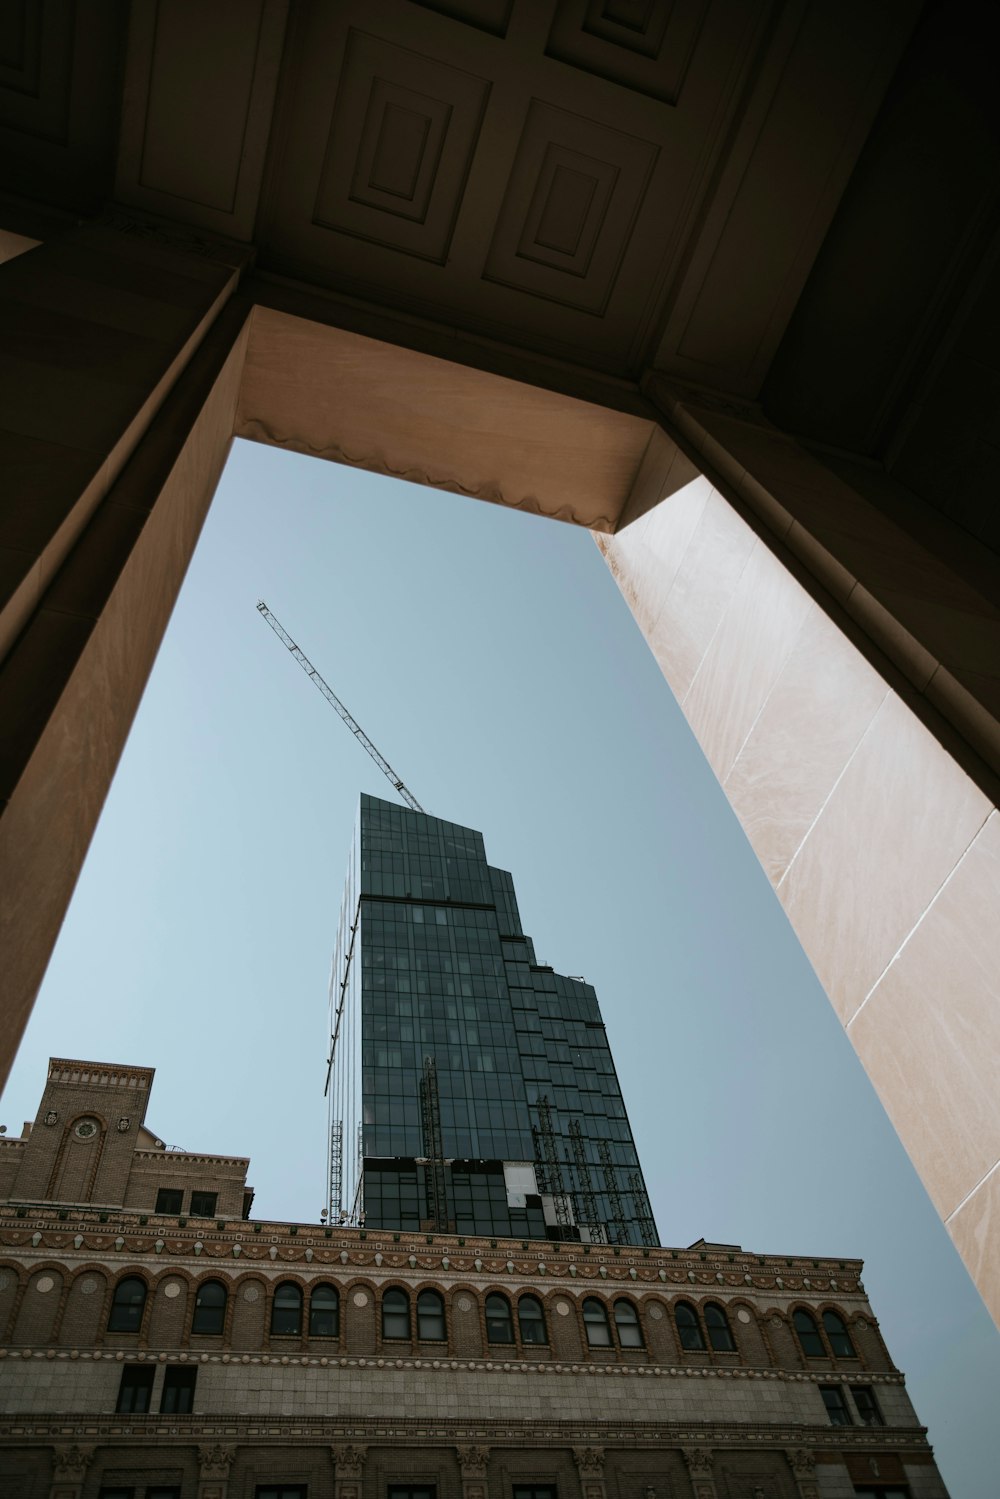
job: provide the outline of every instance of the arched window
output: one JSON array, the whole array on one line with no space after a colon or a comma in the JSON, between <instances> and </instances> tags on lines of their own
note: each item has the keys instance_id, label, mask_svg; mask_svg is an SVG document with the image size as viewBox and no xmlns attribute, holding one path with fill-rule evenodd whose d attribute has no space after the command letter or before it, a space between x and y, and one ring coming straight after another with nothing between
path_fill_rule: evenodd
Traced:
<instances>
[{"instance_id":1,"label":"arched window","mask_svg":"<svg viewBox=\"0 0 1000 1499\"><path fill-rule=\"evenodd\" d=\"M676 1325L682 1349L686 1351L703 1351L706 1347L697 1314L693 1306L685 1302L681 1302L676 1306L675 1317Z\"/></svg>"},{"instance_id":2,"label":"arched window","mask_svg":"<svg viewBox=\"0 0 1000 1499\"><path fill-rule=\"evenodd\" d=\"M108 1322L108 1331L121 1332L136 1332L140 1328L147 1291L146 1283L140 1277L130 1276L119 1281L114 1292Z\"/></svg>"},{"instance_id":3,"label":"arched window","mask_svg":"<svg viewBox=\"0 0 1000 1499\"><path fill-rule=\"evenodd\" d=\"M200 1285L197 1292L191 1330L193 1334L217 1335L223 1332L227 1299L226 1288L219 1280L209 1280Z\"/></svg>"},{"instance_id":4,"label":"arched window","mask_svg":"<svg viewBox=\"0 0 1000 1499\"><path fill-rule=\"evenodd\" d=\"M410 1316L410 1303L408 1293L399 1287L389 1289L383 1294L382 1305L382 1339L409 1339L411 1335Z\"/></svg>"},{"instance_id":5,"label":"arched window","mask_svg":"<svg viewBox=\"0 0 1000 1499\"><path fill-rule=\"evenodd\" d=\"M606 1310L602 1302L595 1298L586 1298L583 1303L582 1312L588 1345L595 1347L604 1347L611 1346L611 1337Z\"/></svg>"},{"instance_id":6,"label":"arched window","mask_svg":"<svg viewBox=\"0 0 1000 1499\"><path fill-rule=\"evenodd\" d=\"M709 1303L704 1307L704 1317L711 1348L716 1351L735 1352L736 1347L725 1311L719 1304Z\"/></svg>"},{"instance_id":7,"label":"arched window","mask_svg":"<svg viewBox=\"0 0 1000 1499\"><path fill-rule=\"evenodd\" d=\"M619 1299L614 1304L614 1317L619 1343L622 1348L640 1348L644 1346L641 1328L636 1307L627 1299Z\"/></svg>"},{"instance_id":8,"label":"arched window","mask_svg":"<svg viewBox=\"0 0 1000 1499\"><path fill-rule=\"evenodd\" d=\"M417 1313L418 1339L427 1341L434 1340L443 1342L446 1338L446 1330L445 1313L443 1300L439 1293L433 1290L424 1290L419 1293L417 1300Z\"/></svg>"},{"instance_id":9,"label":"arched window","mask_svg":"<svg viewBox=\"0 0 1000 1499\"><path fill-rule=\"evenodd\" d=\"M856 1358L857 1355L847 1329L841 1317L835 1312L827 1309L823 1314L822 1320L833 1352L836 1357Z\"/></svg>"},{"instance_id":10,"label":"arched window","mask_svg":"<svg viewBox=\"0 0 1000 1499\"><path fill-rule=\"evenodd\" d=\"M518 1319L521 1344L546 1345L548 1341L543 1309L539 1300L531 1295L523 1295L518 1302Z\"/></svg>"},{"instance_id":11,"label":"arched window","mask_svg":"<svg viewBox=\"0 0 1000 1499\"><path fill-rule=\"evenodd\" d=\"M808 1357L826 1357L826 1352L816 1324L812 1316L806 1310L798 1309L793 1313L793 1324L799 1339L804 1354Z\"/></svg>"},{"instance_id":12,"label":"arched window","mask_svg":"<svg viewBox=\"0 0 1000 1499\"><path fill-rule=\"evenodd\" d=\"M270 1331L272 1335L298 1335L301 1331L302 1305L303 1301L301 1289L293 1283L285 1282L276 1287L273 1300Z\"/></svg>"},{"instance_id":13,"label":"arched window","mask_svg":"<svg viewBox=\"0 0 1000 1499\"><path fill-rule=\"evenodd\" d=\"M506 1297L498 1293L492 1293L487 1296L485 1305L487 1336L488 1342L492 1344L511 1344L515 1342L511 1309Z\"/></svg>"},{"instance_id":14,"label":"arched window","mask_svg":"<svg viewBox=\"0 0 1000 1499\"><path fill-rule=\"evenodd\" d=\"M339 1337L339 1294L334 1286L326 1284L321 1284L314 1287L310 1295L309 1336L328 1337Z\"/></svg>"}]
</instances>

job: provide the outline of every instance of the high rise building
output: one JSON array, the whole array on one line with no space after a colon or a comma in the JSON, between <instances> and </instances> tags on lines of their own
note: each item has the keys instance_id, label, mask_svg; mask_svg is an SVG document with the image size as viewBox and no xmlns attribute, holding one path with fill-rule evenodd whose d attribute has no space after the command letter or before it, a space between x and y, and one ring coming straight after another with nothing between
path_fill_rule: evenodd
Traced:
<instances>
[{"instance_id":1,"label":"high rise building","mask_svg":"<svg viewBox=\"0 0 1000 1499\"><path fill-rule=\"evenodd\" d=\"M659 1241L596 995L583 978L563 976L537 960L532 939L523 932L511 875L488 864L481 832L366 795L360 801L340 920L330 990L330 1209L333 1219L387 1229L652 1246Z\"/></svg>"}]
</instances>

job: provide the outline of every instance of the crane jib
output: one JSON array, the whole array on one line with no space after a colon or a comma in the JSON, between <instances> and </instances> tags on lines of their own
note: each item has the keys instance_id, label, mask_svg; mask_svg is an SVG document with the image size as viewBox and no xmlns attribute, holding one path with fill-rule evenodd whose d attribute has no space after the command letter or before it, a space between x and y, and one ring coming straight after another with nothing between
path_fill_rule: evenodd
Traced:
<instances>
[{"instance_id":1,"label":"crane jib","mask_svg":"<svg viewBox=\"0 0 1000 1499\"><path fill-rule=\"evenodd\" d=\"M423 813L423 808L374 745L304 653L292 639L269 609L264 600L259 600L256 606L258 611L290 652L308 676L327 699L404 801L411 809Z\"/></svg>"}]
</instances>

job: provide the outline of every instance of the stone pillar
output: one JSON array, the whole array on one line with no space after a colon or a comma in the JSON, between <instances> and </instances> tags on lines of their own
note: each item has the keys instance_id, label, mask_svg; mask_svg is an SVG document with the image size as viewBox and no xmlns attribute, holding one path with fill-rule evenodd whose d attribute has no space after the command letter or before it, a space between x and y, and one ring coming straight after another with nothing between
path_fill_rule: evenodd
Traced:
<instances>
[{"instance_id":1,"label":"stone pillar","mask_svg":"<svg viewBox=\"0 0 1000 1499\"><path fill-rule=\"evenodd\" d=\"M603 1447L593 1446L573 1449L573 1455L579 1475L582 1499L605 1499L604 1465L605 1455Z\"/></svg>"},{"instance_id":2,"label":"stone pillar","mask_svg":"<svg viewBox=\"0 0 1000 1499\"><path fill-rule=\"evenodd\" d=\"M334 1462L334 1499L362 1499L363 1487L363 1471L368 1449L365 1445L351 1444L334 1444L331 1449Z\"/></svg>"},{"instance_id":3,"label":"stone pillar","mask_svg":"<svg viewBox=\"0 0 1000 1499\"><path fill-rule=\"evenodd\" d=\"M240 272L231 255L201 241L172 240L127 218L112 224L91 224L55 238L0 266L0 711L0 886L7 896L0 914L0 970L4 975L5 1018L0 1040L0 1082L12 1060L231 439L241 367L223 394L219 384L242 337L247 310L232 301Z\"/></svg>"},{"instance_id":4,"label":"stone pillar","mask_svg":"<svg viewBox=\"0 0 1000 1499\"><path fill-rule=\"evenodd\" d=\"M236 1447L218 1444L211 1446L202 1446L198 1447L199 1479L196 1499L227 1499L230 1469L236 1454Z\"/></svg>"},{"instance_id":5,"label":"stone pillar","mask_svg":"<svg viewBox=\"0 0 1000 1499\"><path fill-rule=\"evenodd\" d=\"M713 1474L714 1456L712 1452L698 1448L682 1448L682 1454L686 1463L695 1499L717 1499L717 1490Z\"/></svg>"},{"instance_id":6,"label":"stone pillar","mask_svg":"<svg viewBox=\"0 0 1000 1499\"><path fill-rule=\"evenodd\" d=\"M730 411L676 392L657 376L650 390L675 431L697 452L705 474L609 536L595 538L869 1076L984 1298L1000 1323L1000 1283L988 1228L1000 1209L1000 1104L990 1046L1000 999L1000 926L993 918L1000 886L1000 616L944 534L916 533L888 505L870 470L822 461L748 409Z\"/></svg>"},{"instance_id":7,"label":"stone pillar","mask_svg":"<svg viewBox=\"0 0 1000 1499\"><path fill-rule=\"evenodd\" d=\"M812 1452L805 1448L787 1451L787 1458L797 1485L797 1491L801 1499L820 1499L820 1492L816 1470L816 1463Z\"/></svg>"},{"instance_id":8,"label":"stone pillar","mask_svg":"<svg viewBox=\"0 0 1000 1499\"><path fill-rule=\"evenodd\" d=\"M81 1499L86 1472L92 1459L94 1450L93 1446L79 1446L75 1444L68 1447L55 1447L53 1458L53 1476L49 1499Z\"/></svg>"},{"instance_id":9,"label":"stone pillar","mask_svg":"<svg viewBox=\"0 0 1000 1499\"><path fill-rule=\"evenodd\" d=\"M484 1446L461 1445L456 1448L462 1481L462 1499L487 1499L488 1490L487 1479L489 1448Z\"/></svg>"}]
</instances>

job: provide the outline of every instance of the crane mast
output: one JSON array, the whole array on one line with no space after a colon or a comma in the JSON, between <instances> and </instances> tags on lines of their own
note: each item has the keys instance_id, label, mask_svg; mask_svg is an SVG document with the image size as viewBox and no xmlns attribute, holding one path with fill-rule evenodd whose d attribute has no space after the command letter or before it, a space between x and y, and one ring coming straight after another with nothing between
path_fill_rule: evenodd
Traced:
<instances>
[{"instance_id":1,"label":"crane mast","mask_svg":"<svg viewBox=\"0 0 1000 1499\"><path fill-rule=\"evenodd\" d=\"M288 634L264 601L257 602L257 609L303 670L335 710L403 800L412 810L423 813L423 808L379 751L293 639Z\"/></svg>"}]
</instances>

